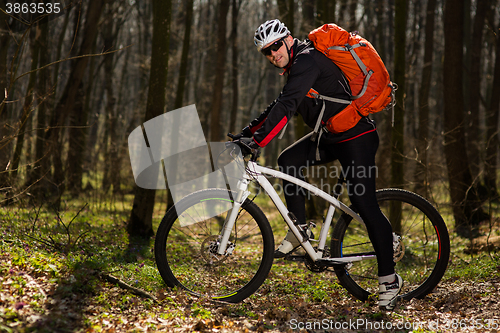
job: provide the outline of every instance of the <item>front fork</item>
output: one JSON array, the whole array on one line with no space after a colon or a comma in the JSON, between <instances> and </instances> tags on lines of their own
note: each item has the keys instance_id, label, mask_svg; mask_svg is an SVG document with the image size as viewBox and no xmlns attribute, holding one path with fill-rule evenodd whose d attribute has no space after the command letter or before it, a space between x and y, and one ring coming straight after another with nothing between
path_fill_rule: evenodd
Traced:
<instances>
[{"instance_id":1,"label":"front fork","mask_svg":"<svg viewBox=\"0 0 500 333\"><path fill-rule=\"evenodd\" d=\"M226 254L226 250L232 230L234 226L237 217L241 206L246 199L250 193L247 189L250 182L249 179L244 178L238 182L237 187L238 191L236 196L233 201L233 206L230 212L227 216L220 234L220 240L219 247L217 252L220 256Z\"/></svg>"}]
</instances>

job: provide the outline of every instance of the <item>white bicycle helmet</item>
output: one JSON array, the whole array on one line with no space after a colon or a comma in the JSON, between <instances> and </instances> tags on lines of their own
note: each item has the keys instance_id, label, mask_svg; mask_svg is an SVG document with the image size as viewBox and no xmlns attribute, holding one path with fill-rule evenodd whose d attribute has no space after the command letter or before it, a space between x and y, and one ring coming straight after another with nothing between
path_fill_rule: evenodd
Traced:
<instances>
[{"instance_id":1,"label":"white bicycle helmet","mask_svg":"<svg viewBox=\"0 0 500 333\"><path fill-rule=\"evenodd\" d=\"M290 35L290 32L286 26L282 22L277 19L272 19L274 20L269 20L260 25L256 31L255 30L254 42L257 47L258 51L259 51L266 45L280 38Z\"/></svg>"}]
</instances>

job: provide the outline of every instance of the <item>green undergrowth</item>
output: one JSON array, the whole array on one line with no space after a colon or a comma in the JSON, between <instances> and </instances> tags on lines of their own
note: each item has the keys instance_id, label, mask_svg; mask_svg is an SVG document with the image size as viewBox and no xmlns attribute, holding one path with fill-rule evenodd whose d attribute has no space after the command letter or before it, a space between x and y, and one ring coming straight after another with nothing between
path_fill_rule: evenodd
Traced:
<instances>
[{"instance_id":1,"label":"green undergrowth","mask_svg":"<svg viewBox=\"0 0 500 333\"><path fill-rule=\"evenodd\" d=\"M43 207L33 208L3 208L0 212L3 223L0 226L0 246L3 252L10 253L14 264L48 270L52 269L63 272L59 275L104 273L114 276L133 286L140 287L147 291L153 291L162 287L162 282L154 263L151 241L129 239L125 227L129 211L117 205L112 209L98 211L86 204L76 202L67 206L65 212L55 212Z\"/></svg>"},{"instance_id":2,"label":"green undergrowth","mask_svg":"<svg viewBox=\"0 0 500 333\"><path fill-rule=\"evenodd\" d=\"M276 261L268 278L259 291L240 304L231 305L207 306L207 300L193 298L178 290L171 290L166 287L157 270L153 253L153 239L148 242L129 238L126 232L126 223L130 213L131 198L127 197L124 201L110 203L100 202L98 206L78 200L65 202L64 210L57 212L46 206L0 207L0 249L2 256L0 262L0 276L11 276L13 299L21 299L26 292L26 279L18 278L24 273L34 276L44 276L53 286L52 294L43 296L32 295L30 305L42 314L47 311L42 305L42 297L76 298L86 302L85 308L89 310L91 304L99 310L85 312L81 321L82 326L98 332L104 330L105 322L125 320L115 313L126 313L140 307L142 319L156 316L158 322L164 320L175 326L184 321L194 320L200 325L220 326L221 316L232 318L244 318L266 322L262 319L289 320L290 313L299 313L315 305L331 304L331 307L322 308L323 314L336 318L342 318L340 301L352 299L338 283L334 272L312 273L301 264ZM485 251L469 251L471 243L452 234L451 239L452 253L444 281L466 281L477 282L500 278L500 265L497 249L493 247ZM119 287L102 278L103 274L115 277L129 285L153 296L158 302L136 295L129 291L109 291ZM265 208L266 213L273 227L276 243L286 234L286 226L279 216ZM0 333L3 326L21 319L12 306L4 302L0 315ZM160 222L164 209L161 205L154 214L154 231ZM261 206L266 206L266 197L258 196L255 200ZM230 327L230 322L225 321L225 327Z\"/></svg>"}]
</instances>

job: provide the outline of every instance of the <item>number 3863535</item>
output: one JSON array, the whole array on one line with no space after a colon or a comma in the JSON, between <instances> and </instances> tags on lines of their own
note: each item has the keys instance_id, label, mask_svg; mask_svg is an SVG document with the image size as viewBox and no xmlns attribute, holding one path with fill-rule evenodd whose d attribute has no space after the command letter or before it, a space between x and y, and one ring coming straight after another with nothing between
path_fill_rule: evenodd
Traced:
<instances>
[{"instance_id":1,"label":"number 3863535","mask_svg":"<svg viewBox=\"0 0 500 333\"><path fill-rule=\"evenodd\" d=\"M13 3L8 2L6 5L6 13L9 14L52 14L52 13L56 14L61 12L61 3L21 3L17 2Z\"/></svg>"}]
</instances>

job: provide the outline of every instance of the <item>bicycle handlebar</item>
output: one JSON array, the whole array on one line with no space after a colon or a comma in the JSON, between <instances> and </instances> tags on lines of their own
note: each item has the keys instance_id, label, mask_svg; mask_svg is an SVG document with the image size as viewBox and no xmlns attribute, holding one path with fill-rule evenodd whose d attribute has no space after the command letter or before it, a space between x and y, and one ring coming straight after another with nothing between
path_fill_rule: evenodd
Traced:
<instances>
[{"instance_id":1,"label":"bicycle handlebar","mask_svg":"<svg viewBox=\"0 0 500 333\"><path fill-rule=\"evenodd\" d=\"M244 156L251 155L251 161L256 161L260 155L260 151L259 147L257 148L253 148L251 147L231 133L228 133L227 136L233 140L227 143L232 143L237 145L241 150L242 155Z\"/></svg>"}]
</instances>

